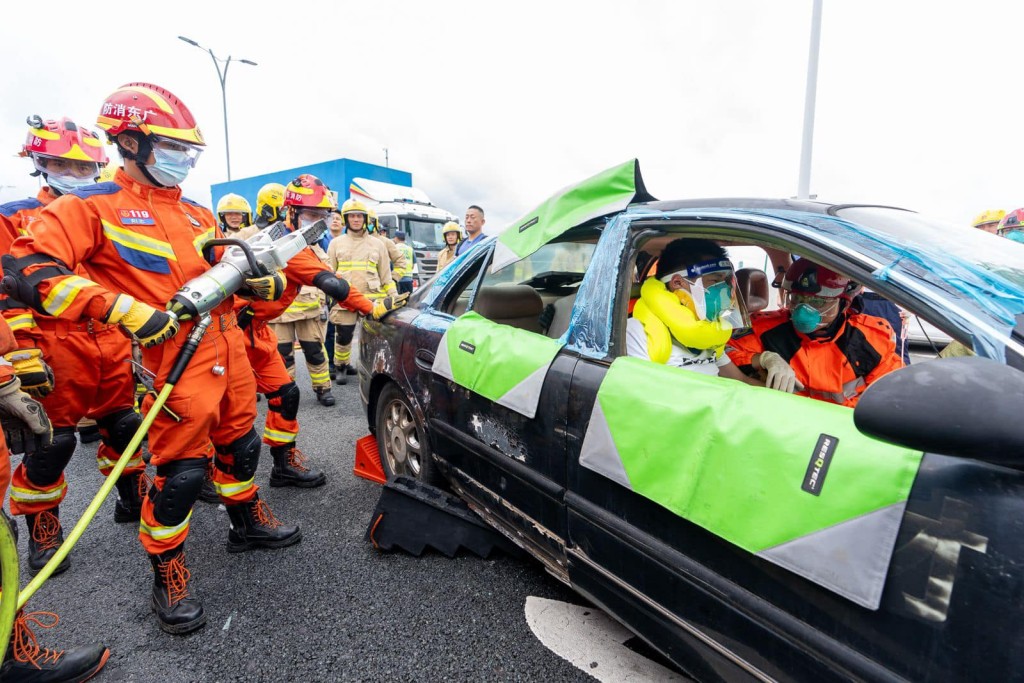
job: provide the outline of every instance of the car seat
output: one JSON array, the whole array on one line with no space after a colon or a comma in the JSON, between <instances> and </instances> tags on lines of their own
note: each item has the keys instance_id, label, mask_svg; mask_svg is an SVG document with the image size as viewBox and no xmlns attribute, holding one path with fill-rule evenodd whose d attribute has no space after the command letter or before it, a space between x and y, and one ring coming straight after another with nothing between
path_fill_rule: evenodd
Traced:
<instances>
[{"instance_id":1,"label":"car seat","mask_svg":"<svg viewBox=\"0 0 1024 683\"><path fill-rule=\"evenodd\" d=\"M527 285L505 285L501 286L483 286L479 288L472 309L480 315L496 323L508 325L540 334L544 334L539 319L544 307L542 298L536 290Z\"/></svg>"},{"instance_id":2,"label":"car seat","mask_svg":"<svg viewBox=\"0 0 1024 683\"><path fill-rule=\"evenodd\" d=\"M743 299L749 314L764 310L768 307L770 287L766 273L760 269L752 268L740 268L735 274L739 296Z\"/></svg>"}]
</instances>

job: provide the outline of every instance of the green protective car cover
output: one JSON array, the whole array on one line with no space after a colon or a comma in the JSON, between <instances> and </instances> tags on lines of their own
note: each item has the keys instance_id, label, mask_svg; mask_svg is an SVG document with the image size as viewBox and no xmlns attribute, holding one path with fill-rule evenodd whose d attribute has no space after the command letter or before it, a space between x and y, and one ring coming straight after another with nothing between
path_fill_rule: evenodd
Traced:
<instances>
[{"instance_id":1,"label":"green protective car cover","mask_svg":"<svg viewBox=\"0 0 1024 683\"><path fill-rule=\"evenodd\" d=\"M510 264L527 257L552 240L572 228L592 219L622 211L631 203L655 200L646 191L640 173L638 160L633 159L560 191L516 221L503 231L497 241L490 270L495 272Z\"/></svg>"},{"instance_id":2,"label":"green protective car cover","mask_svg":"<svg viewBox=\"0 0 1024 683\"><path fill-rule=\"evenodd\" d=\"M923 453L879 442L856 431L851 409L631 357L615 359L600 387L582 448L581 465L608 477L737 546L819 584L869 609L877 609L909 492Z\"/></svg>"},{"instance_id":3,"label":"green protective car cover","mask_svg":"<svg viewBox=\"0 0 1024 683\"><path fill-rule=\"evenodd\" d=\"M432 368L433 372L491 400L531 418L535 416L541 390L547 371L562 345L559 341L531 332L491 321L471 311L459 317L442 336Z\"/></svg>"}]
</instances>

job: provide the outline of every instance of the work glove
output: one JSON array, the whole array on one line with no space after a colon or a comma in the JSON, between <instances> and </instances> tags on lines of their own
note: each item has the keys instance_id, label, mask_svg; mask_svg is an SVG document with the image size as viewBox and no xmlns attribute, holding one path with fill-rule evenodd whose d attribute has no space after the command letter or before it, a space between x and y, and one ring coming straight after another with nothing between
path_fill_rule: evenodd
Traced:
<instances>
[{"instance_id":1,"label":"work glove","mask_svg":"<svg viewBox=\"0 0 1024 683\"><path fill-rule=\"evenodd\" d=\"M158 310L127 295L121 294L116 299L111 309L107 314L105 321L112 324L118 324L132 335L143 347L150 347L162 343L175 335L179 328L177 320L166 312Z\"/></svg>"},{"instance_id":2,"label":"work glove","mask_svg":"<svg viewBox=\"0 0 1024 683\"><path fill-rule=\"evenodd\" d=\"M406 304L409 294L405 293L397 296L387 296L374 302L371 314L374 320L379 320L389 313L402 307Z\"/></svg>"},{"instance_id":3,"label":"work glove","mask_svg":"<svg viewBox=\"0 0 1024 683\"><path fill-rule=\"evenodd\" d=\"M24 436L15 436L18 431L25 433L25 427L35 439L37 448L44 448L49 445L52 439L52 425L42 405L21 390L21 382L16 376L0 385L0 418L5 434L10 433L13 440L22 442L20 453L29 447Z\"/></svg>"},{"instance_id":4,"label":"work glove","mask_svg":"<svg viewBox=\"0 0 1024 683\"><path fill-rule=\"evenodd\" d=\"M792 368L779 354L769 351L763 351L759 357L759 365L767 372L766 387L788 393L794 393L795 390L805 388L796 379L795 373Z\"/></svg>"},{"instance_id":5,"label":"work glove","mask_svg":"<svg viewBox=\"0 0 1024 683\"><path fill-rule=\"evenodd\" d=\"M236 315L239 328L243 330L248 328L255 316L255 311L252 306L246 305L238 311Z\"/></svg>"},{"instance_id":6,"label":"work glove","mask_svg":"<svg viewBox=\"0 0 1024 683\"><path fill-rule=\"evenodd\" d=\"M34 398L42 398L51 393L54 387L54 375L52 370L43 359L41 350L37 348L23 348L4 354L4 358L10 363L21 383L21 389Z\"/></svg>"},{"instance_id":7,"label":"work glove","mask_svg":"<svg viewBox=\"0 0 1024 683\"><path fill-rule=\"evenodd\" d=\"M287 283L287 279L283 271L277 271L270 274L257 277L248 278L244 281L246 286L253 294L256 298L267 301L277 301L283 294Z\"/></svg>"}]
</instances>

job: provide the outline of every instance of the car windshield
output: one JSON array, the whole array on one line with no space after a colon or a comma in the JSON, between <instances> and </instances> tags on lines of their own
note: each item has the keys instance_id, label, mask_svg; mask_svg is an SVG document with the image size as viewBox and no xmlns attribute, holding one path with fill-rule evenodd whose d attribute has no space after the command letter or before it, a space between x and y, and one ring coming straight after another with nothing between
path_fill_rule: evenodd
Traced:
<instances>
[{"instance_id":1,"label":"car windshield","mask_svg":"<svg viewBox=\"0 0 1024 683\"><path fill-rule=\"evenodd\" d=\"M930 251L936 250L971 264L1000 277L1012 284L1020 293L1024 293L1024 249L1010 241L977 229L953 226L909 211L879 207L855 207L839 208L835 213L839 217L870 227L879 229L900 239L904 243L892 245L897 248L905 246Z\"/></svg>"},{"instance_id":2,"label":"car windshield","mask_svg":"<svg viewBox=\"0 0 1024 683\"><path fill-rule=\"evenodd\" d=\"M442 232L444 221L437 221L419 220L403 218L401 222L402 228L406 233L408 239L414 249L441 249L444 244Z\"/></svg>"}]
</instances>

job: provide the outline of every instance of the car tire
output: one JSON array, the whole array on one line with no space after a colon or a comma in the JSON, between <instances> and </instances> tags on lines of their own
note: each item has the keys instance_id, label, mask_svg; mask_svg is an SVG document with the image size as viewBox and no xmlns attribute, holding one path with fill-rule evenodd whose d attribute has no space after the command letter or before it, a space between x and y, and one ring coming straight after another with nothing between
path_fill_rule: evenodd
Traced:
<instances>
[{"instance_id":1,"label":"car tire","mask_svg":"<svg viewBox=\"0 0 1024 683\"><path fill-rule=\"evenodd\" d=\"M382 466L389 480L397 476L409 476L427 484L440 483L441 477L432 458L429 437L425 428L419 421L409 400L397 384L389 383L382 391L377 401L375 421L378 450Z\"/></svg>"}]
</instances>

